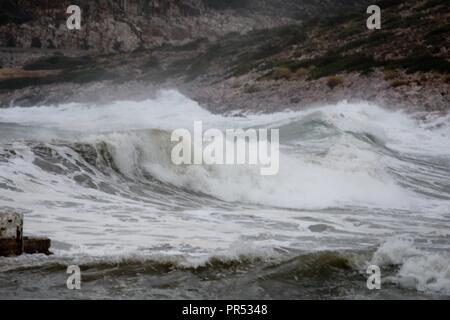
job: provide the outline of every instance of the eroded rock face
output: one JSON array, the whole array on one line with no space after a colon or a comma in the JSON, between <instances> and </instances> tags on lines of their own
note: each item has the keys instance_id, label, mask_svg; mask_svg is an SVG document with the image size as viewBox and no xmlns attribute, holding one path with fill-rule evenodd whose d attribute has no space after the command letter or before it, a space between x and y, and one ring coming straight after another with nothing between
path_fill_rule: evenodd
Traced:
<instances>
[{"instance_id":1,"label":"eroded rock face","mask_svg":"<svg viewBox=\"0 0 450 320\"><path fill-rule=\"evenodd\" d=\"M316 1L276 0L259 1L255 0L240 1L228 0L46 0L2 0L0 14L0 47L37 48L83 50L102 52L128 52L141 48L151 48L166 42L181 43L200 38L212 38L232 32L244 33L254 29L269 28L320 14L334 13L354 5L358 0L348 0L343 2L336 0L328 0L318 3ZM79 5L82 10L82 30L70 31L66 28L66 19L70 16L66 12L67 7L73 4Z\"/></svg>"}]
</instances>

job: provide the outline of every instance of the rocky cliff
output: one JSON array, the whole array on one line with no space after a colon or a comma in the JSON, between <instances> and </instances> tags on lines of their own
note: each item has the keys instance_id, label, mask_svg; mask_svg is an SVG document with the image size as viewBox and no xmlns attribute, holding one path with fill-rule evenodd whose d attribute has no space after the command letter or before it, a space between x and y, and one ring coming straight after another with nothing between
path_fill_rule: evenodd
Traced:
<instances>
[{"instance_id":1,"label":"rocky cliff","mask_svg":"<svg viewBox=\"0 0 450 320\"><path fill-rule=\"evenodd\" d=\"M127 52L142 48L152 48L166 42L181 43L201 38L214 38L233 32L245 33L251 30L269 28L309 18L314 16L335 14L347 10L365 1L349 0L342 1L334 0L315 1L311 0L264 0L258 1L244 0L41 0L2 0L0 4L0 47L37 48L84 50L100 52ZM79 5L82 10L82 29L78 31L70 31L66 29L67 7L72 4Z\"/></svg>"}]
</instances>

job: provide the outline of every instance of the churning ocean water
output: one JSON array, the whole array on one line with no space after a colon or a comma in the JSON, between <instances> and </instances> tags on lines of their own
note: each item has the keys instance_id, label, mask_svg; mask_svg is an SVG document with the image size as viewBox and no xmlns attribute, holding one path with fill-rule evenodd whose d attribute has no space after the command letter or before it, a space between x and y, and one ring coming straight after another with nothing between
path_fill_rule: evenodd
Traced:
<instances>
[{"instance_id":1,"label":"churning ocean water","mask_svg":"<svg viewBox=\"0 0 450 320\"><path fill-rule=\"evenodd\" d=\"M0 109L0 209L25 213L25 234L49 236L52 240L53 256L31 255L0 259L0 298L30 298L217 299L347 299L450 298L450 117L391 112L368 103L342 103L298 111L232 116L212 114L176 91L163 91L155 99L138 102L122 101L100 106L73 103L59 106ZM219 165L174 165L170 157L173 144L170 140L172 130L182 128L192 130L194 121L200 121L208 128L280 128L280 172L274 176L261 176L258 167ZM82 290L72 291L66 287L68 265L79 265L82 271ZM367 290L367 267L374 264L381 267L382 290Z\"/></svg>"}]
</instances>

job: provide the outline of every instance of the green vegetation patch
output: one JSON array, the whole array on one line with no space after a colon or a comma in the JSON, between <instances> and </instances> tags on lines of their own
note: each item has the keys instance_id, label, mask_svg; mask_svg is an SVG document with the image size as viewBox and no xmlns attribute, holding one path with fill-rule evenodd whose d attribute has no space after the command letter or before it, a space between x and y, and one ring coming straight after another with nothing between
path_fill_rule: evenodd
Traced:
<instances>
[{"instance_id":1,"label":"green vegetation patch","mask_svg":"<svg viewBox=\"0 0 450 320\"><path fill-rule=\"evenodd\" d=\"M378 63L371 57L363 55L358 55L342 56L338 55L336 56L329 56L318 60L321 60L321 63L316 65L315 69L310 73L310 79L318 79L327 76L334 75L339 73L346 72L358 71L364 74L368 74L373 71L374 67L378 66Z\"/></svg>"},{"instance_id":2,"label":"green vegetation patch","mask_svg":"<svg viewBox=\"0 0 450 320\"><path fill-rule=\"evenodd\" d=\"M102 68L92 68L94 69L89 69L73 70L63 73L57 76L62 82L81 83L85 83L104 80L114 79L116 76Z\"/></svg>"},{"instance_id":3,"label":"green vegetation patch","mask_svg":"<svg viewBox=\"0 0 450 320\"><path fill-rule=\"evenodd\" d=\"M411 57L395 60L391 60L386 62L386 67L390 69L399 69L397 68L405 69L408 73L423 72L436 72L446 74L450 73L450 63L445 59L439 57L435 57L430 55L423 55L425 56Z\"/></svg>"},{"instance_id":4,"label":"green vegetation patch","mask_svg":"<svg viewBox=\"0 0 450 320\"><path fill-rule=\"evenodd\" d=\"M423 72L435 72L443 74L449 74L450 70L450 63L445 59L428 55L403 58L403 59L379 61L370 56L356 54L343 56L338 54L329 53L325 56L313 59L282 61L275 65L271 71L260 79L274 79L283 78L278 76L279 69L288 70L293 73L300 69L304 70L308 70L308 80L314 80L343 73L356 72L366 75L370 73L376 68L382 67L385 68L385 77L389 80L395 78L397 74L393 70L399 69L404 70L408 73Z\"/></svg>"},{"instance_id":5,"label":"green vegetation patch","mask_svg":"<svg viewBox=\"0 0 450 320\"><path fill-rule=\"evenodd\" d=\"M20 89L31 86L38 86L51 84L68 82L69 83L79 83L77 84L87 83L95 81L114 79L117 76L101 68L94 68L92 69L88 69L70 70L57 75L53 75L42 77L27 77L15 78L7 79L0 81L0 88L6 90L13 90Z\"/></svg>"},{"instance_id":6,"label":"green vegetation patch","mask_svg":"<svg viewBox=\"0 0 450 320\"><path fill-rule=\"evenodd\" d=\"M209 40L206 38L200 38L195 40L188 42L184 44L178 45L170 43L166 43L162 45L154 50L166 52L165 51L175 52L192 51L200 49L200 47L204 44L208 44Z\"/></svg>"},{"instance_id":7,"label":"green vegetation patch","mask_svg":"<svg viewBox=\"0 0 450 320\"><path fill-rule=\"evenodd\" d=\"M380 64L371 57L363 55L352 55L344 56L337 54L331 54L331 53L325 56L311 59L296 61L284 61L279 63L279 68L274 69L262 78L273 78L276 76L275 72L281 68L285 68L293 72L295 72L300 69L306 70L310 70L308 79L313 80L328 76L337 75L335 74L346 72L358 71L363 74L367 74L373 71L373 68L377 67Z\"/></svg>"},{"instance_id":8,"label":"green vegetation patch","mask_svg":"<svg viewBox=\"0 0 450 320\"><path fill-rule=\"evenodd\" d=\"M53 70L68 69L80 67L86 67L94 64L94 60L89 56L75 57L69 57L61 55L55 55L48 58L43 58L31 63L24 66L23 70Z\"/></svg>"},{"instance_id":9,"label":"green vegetation patch","mask_svg":"<svg viewBox=\"0 0 450 320\"><path fill-rule=\"evenodd\" d=\"M404 17L394 13L386 14L384 19L382 22L382 28L394 29L399 28L416 28L423 27L432 23L434 23L431 20L427 19L429 13L423 12L418 13Z\"/></svg>"},{"instance_id":10,"label":"green vegetation patch","mask_svg":"<svg viewBox=\"0 0 450 320\"><path fill-rule=\"evenodd\" d=\"M356 40L347 43L339 48L336 52L343 53L354 49L363 48L369 48L380 45L393 39L395 35L391 32L375 32L369 36Z\"/></svg>"},{"instance_id":11,"label":"green vegetation patch","mask_svg":"<svg viewBox=\"0 0 450 320\"><path fill-rule=\"evenodd\" d=\"M430 0L426 1L420 6L416 9L423 10L428 10L434 8L443 6L444 7L446 6L445 1L439 0ZM448 7L448 4L447 5Z\"/></svg>"}]
</instances>

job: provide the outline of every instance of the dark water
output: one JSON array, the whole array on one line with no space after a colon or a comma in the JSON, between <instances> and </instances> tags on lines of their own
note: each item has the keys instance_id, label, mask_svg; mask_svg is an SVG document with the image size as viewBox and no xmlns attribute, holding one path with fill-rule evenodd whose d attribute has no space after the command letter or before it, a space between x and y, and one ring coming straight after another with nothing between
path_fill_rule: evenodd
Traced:
<instances>
[{"instance_id":1,"label":"dark water","mask_svg":"<svg viewBox=\"0 0 450 320\"><path fill-rule=\"evenodd\" d=\"M448 299L450 296L420 293L414 288L401 288L397 285L382 280L382 288L378 290L368 290L366 285L367 275L355 265L355 260L368 258L371 253L329 252L306 254L290 258L283 261L267 261L246 259L227 261L212 258L206 265L196 268L181 268L174 263L155 261L123 261L115 263L94 263L81 265L82 277L81 290L68 290L66 286L66 264L54 258L40 258L41 262L34 266L25 266L2 273L0 277L1 286L0 293L3 299L41 298L46 299L220 299ZM385 266L383 270L383 277L394 276L399 269L395 266Z\"/></svg>"}]
</instances>

